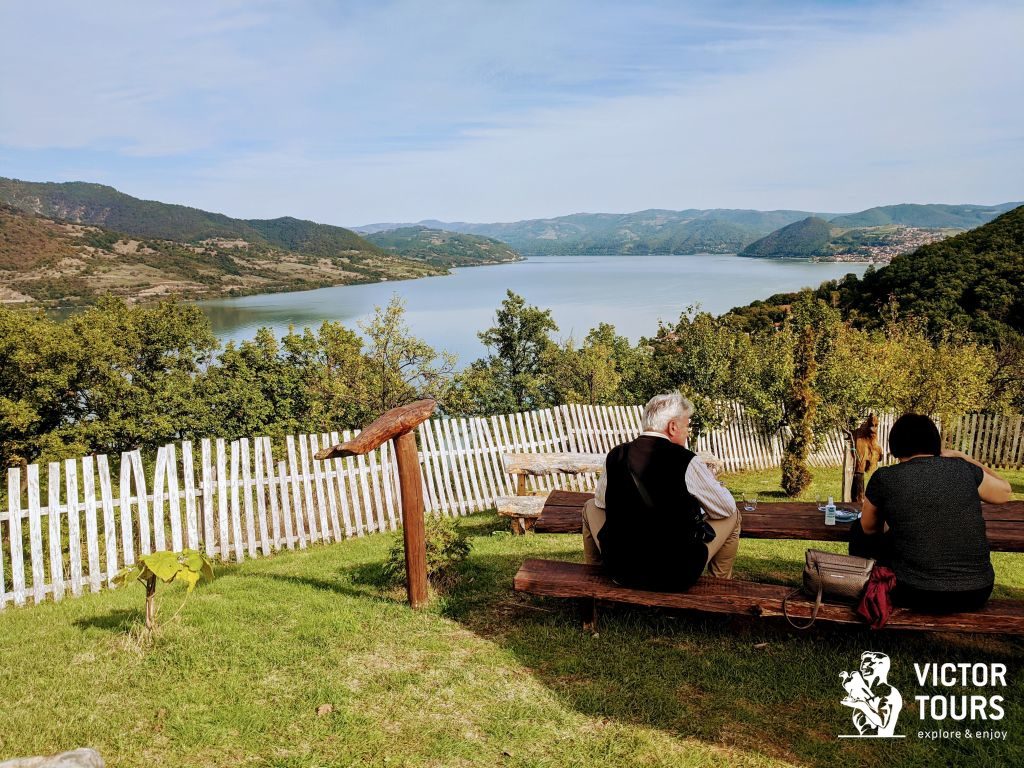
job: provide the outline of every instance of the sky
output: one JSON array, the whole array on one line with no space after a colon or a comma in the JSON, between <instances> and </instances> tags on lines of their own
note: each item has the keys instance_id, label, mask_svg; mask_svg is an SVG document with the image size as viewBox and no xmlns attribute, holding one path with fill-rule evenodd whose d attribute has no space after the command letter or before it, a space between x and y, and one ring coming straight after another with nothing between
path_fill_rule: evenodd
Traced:
<instances>
[{"instance_id":1,"label":"sky","mask_svg":"<svg viewBox=\"0 0 1024 768\"><path fill-rule=\"evenodd\" d=\"M345 2L324 0L229 0L0 2L0 175L36 181L80 180L108 184L137 197L179 203L246 218L293 216L344 226L429 219L486 222L550 217L577 212L625 212L654 208L785 208L837 213L902 202L990 203L1024 200L1024 2L604 2L600 0L438 0Z\"/></svg>"}]
</instances>

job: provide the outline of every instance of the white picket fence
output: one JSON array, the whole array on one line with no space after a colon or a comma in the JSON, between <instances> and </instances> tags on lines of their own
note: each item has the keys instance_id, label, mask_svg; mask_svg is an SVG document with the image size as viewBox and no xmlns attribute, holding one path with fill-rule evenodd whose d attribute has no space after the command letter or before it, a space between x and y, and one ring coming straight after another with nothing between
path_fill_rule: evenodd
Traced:
<instances>
[{"instance_id":1,"label":"white picket fence","mask_svg":"<svg viewBox=\"0 0 1024 768\"><path fill-rule=\"evenodd\" d=\"M197 457L192 443L169 444L158 450L151 474L146 472L140 451L122 453L117 469L119 481L115 495L110 459L102 455L49 463L44 474L39 464L29 465L25 488L18 469L8 470L8 510L0 513L0 608L109 588L118 570L152 551L194 548L225 561L268 556L277 551L394 529L400 525L400 501L396 470L389 444L367 455L319 462L311 458L321 447L351 438L354 432L287 436L277 457L270 438L201 440ZM568 406L483 418L432 419L420 425L418 437L426 511L434 515L462 515L492 507L496 496L515 494L515 479L503 472L501 454L512 452L605 452L640 432L640 406ZM694 450L709 450L724 462L726 472L779 466L784 442L780 434L766 436L739 406L734 406L726 426L695 441ZM1020 465L1024 457L1022 418L967 415L947 427L947 442L999 467ZM593 475L529 478L529 488L590 490ZM843 440L836 433L809 459L813 466L834 466L842 463ZM880 430L883 450L892 417L882 416Z\"/></svg>"}]
</instances>

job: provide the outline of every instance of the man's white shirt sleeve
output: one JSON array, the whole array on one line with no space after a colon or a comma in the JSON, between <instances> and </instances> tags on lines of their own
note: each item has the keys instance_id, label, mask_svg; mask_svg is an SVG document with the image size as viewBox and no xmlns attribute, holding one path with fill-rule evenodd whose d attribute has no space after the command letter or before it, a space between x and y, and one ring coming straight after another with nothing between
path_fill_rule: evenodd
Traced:
<instances>
[{"instance_id":1,"label":"man's white shirt sleeve","mask_svg":"<svg viewBox=\"0 0 1024 768\"><path fill-rule=\"evenodd\" d=\"M734 514L736 510L735 502L731 494L715 477L708 466L698 458L693 458L689 464L685 476L685 482L688 490L699 502L710 519L724 519ZM595 506L605 510L607 482L607 463L598 480L595 489Z\"/></svg>"},{"instance_id":2,"label":"man's white shirt sleeve","mask_svg":"<svg viewBox=\"0 0 1024 768\"><path fill-rule=\"evenodd\" d=\"M697 498L709 518L714 519L723 519L732 516L736 511L735 501L729 491L719 482L706 464L698 458L694 458L689 463L685 476L686 489Z\"/></svg>"}]
</instances>

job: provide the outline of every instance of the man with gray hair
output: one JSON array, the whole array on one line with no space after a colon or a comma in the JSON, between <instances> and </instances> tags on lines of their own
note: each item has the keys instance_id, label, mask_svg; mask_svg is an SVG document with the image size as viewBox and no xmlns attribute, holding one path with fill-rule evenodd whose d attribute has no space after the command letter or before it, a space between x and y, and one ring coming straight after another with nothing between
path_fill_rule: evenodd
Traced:
<instances>
[{"instance_id":1,"label":"man with gray hair","mask_svg":"<svg viewBox=\"0 0 1024 768\"><path fill-rule=\"evenodd\" d=\"M731 493L720 484L706 464L687 447L692 404L677 391L656 396L648 402L642 416L642 434L631 442L617 446L606 456L605 469L598 482L594 499L586 504L583 511L584 546L587 563L603 563L617 582L627 586L665 591L682 591L693 585L706 567L711 575L730 579L738 548L740 517Z\"/></svg>"}]
</instances>

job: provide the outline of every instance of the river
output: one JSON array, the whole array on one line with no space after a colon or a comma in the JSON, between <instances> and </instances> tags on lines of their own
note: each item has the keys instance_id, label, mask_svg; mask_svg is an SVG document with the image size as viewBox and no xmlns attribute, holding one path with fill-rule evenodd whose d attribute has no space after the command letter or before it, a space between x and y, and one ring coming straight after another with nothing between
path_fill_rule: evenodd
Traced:
<instances>
[{"instance_id":1,"label":"river","mask_svg":"<svg viewBox=\"0 0 1024 768\"><path fill-rule=\"evenodd\" d=\"M559 327L558 338L581 337L600 322L612 323L620 333L633 340L655 333L659 319L674 321L686 306L696 304L716 314L759 298L818 284L852 272L861 276L867 265L861 264L755 259L726 255L703 254L682 256L565 256L533 257L517 263L455 269L451 275L407 281L333 287L308 291L270 294L200 302L221 341L251 339L259 327L268 326L279 335L292 326L316 326L325 320L337 320L353 327L396 294L406 302L407 320L414 333L435 347L457 353L460 367L482 355L484 349L475 334L493 324L495 312L508 288L525 297L530 304L551 309Z\"/></svg>"}]
</instances>

